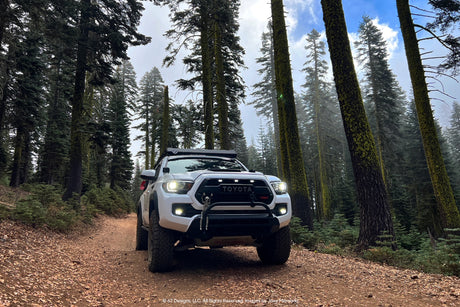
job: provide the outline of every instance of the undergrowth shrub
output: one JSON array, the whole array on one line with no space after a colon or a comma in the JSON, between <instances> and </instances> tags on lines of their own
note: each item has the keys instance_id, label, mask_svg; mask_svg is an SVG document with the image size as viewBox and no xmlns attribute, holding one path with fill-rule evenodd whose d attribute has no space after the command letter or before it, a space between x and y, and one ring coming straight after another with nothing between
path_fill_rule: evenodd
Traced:
<instances>
[{"instance_id":1,"label":"undergrowth shrub","mask_svg":"<svg viewBox=\"0 0 460 307\"><path fill-rule=\"evenodd\" d=\"M102 213L113 216L121 216L128 213L133 211L134 205L128 193L123 191L119 188L112 189L108 187L101 188L93 187L82 197L82 205L86 210L86 214L91 215Z\"/></svg>"},{"instance_id":2,"label":"undergrowth shrub","mask_svg":"<svg viewBox=\"0 0 460 307\"><path fill-rule=\"evenodd\" d=\"M28 185L21 187L30 193L27 197L21 200L17 201L15 207L10 211L0 206L0 218L5 217L11 218L36 227L45 226L53 230L65 232L82 223L91 224L94 217L100 214L106 214L114 216L121 216L132 211L134 206L129 194L118 188L114 190L109 188L93 188L81 197L74 197L65 202L62 199L62 191L51 185L38 184Z\"/></svg>"},{"instance_id":3,"label":"undergrowth shrub","mask_svg":"<svg viewBox=\"0 0 460 307\"><path fill-rule=\"evenodd\" d=\"M306 227L301 225L301 220L294 216L291 221L291 236L294 242L303 246L311 250L319 250L317 251L333 254L341 254L343 253L342 249L353 247L358 237L358 228L350 226L346 218L341 214L336 214L333 219L322 224L315 222L313 230L310 230Z\"/></svg>"},{"instance_id":4,"label":"undergrowth shrub","mask_svg":"<svg viewBox=\"0 0 460 307\"><path fill-rule=\"evenodd\" d=\"M315 222L313 231L301 225L301 220L294 216L291 221L291 237L294 243L301 245L308 249L324 253L341 255L348 254L361 257L368 260L397 267L406 268L432 273L460 276L460 229L446 229L447 237L436 241L427 234L421 233L413 226L408 230L403 227L396 220L395 224L396 242L389 234L382 234L377 241L376 245L357 255L354 250L359 233L359 226L350 226L344 216L337 214L332 220L321 223Z\"/></svg>"},{"instance_id":5,"label":"undergrowth shrub","mask_svg":"<svg viewBox=\"0 0 460 307\"><path fill-rule=\"evenodd\" d=\"M78 220L78 215L68 203L61 200L61 192L51 185L41 185L28 185L23 188L27 189L31 194L26 198L18 201L12 213L12 218L34 226L46 226L54 230L63 231L70 229Z\"/></svg>"}]
</instances>

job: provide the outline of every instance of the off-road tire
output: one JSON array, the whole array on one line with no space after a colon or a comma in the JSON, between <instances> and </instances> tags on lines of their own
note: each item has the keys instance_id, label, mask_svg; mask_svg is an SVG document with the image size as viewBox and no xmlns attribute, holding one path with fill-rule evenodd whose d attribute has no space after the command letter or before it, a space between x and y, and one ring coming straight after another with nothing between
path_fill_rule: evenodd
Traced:
<instances>
[{"instance_id":1,"label":"off-road tire","mask_svg":"<svg viewBox=\"0 0 460 307\"><path fill-rule=\"evenodd\" d=\"M257 247L257 253L262 263L269 265L280 265L285 263L288 259L290 254L291 244L290 231L290 227L288 226L279 230L275 233L266 239L264 241L261 246Z\"/></svg>"},{"instance_id":2,"label":"off-road tire","mask_svg":"<svg viewBox=\"0 0 460 307\"><path fill-rule=\"evenodd\" d=\"M138 250L147 250L148 246L148 231L142 228L142 217L141 212L138 212L137 217L136 237L136 244L135 249Z\"/></svg>"},{"instance_id":3,"label":"off-road tire","mask_svg":"<svg viewBox=\"0 0 460 307\"><path fill-rule=\"evenodd\" d=\"M148 267L151 272L165 272L173 270L174 260L174 245L176 241L176 237L173 231L163 228L159 224L158 212L154 211L150 215L150 222L148 234Z\"/></svg>"}]
</instances>

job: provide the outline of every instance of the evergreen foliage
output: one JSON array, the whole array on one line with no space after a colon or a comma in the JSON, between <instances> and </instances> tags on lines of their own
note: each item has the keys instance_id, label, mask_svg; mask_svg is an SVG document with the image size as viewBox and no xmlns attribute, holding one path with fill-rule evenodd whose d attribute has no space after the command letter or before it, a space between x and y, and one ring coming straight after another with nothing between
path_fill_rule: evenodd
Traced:
<instances>
[{"instance_id":1,"label":"evergreen foliage","mask_svg":"<svg viewBox=\"0 0 460 307\"><path fill-rule=\"evenodd\" d=\"M333 217L334 204L339 200L334 196L337 192L337 186L341 179L341 169L344 164L343 148L345 144L345 138L336 96L333 92L331 84L327 80L328 65L325 59L325 42L321 39L318 31L314 30L307 35L306 42L307 60L302 71L305 72L305 82L303 86L305 90L299 101L298 110L301 133L303 147L304 159L307 163L308 169L312 170L309 181L315 194L315 207L317 217L329 219ZM302 118L302 113L305 113L305 118Z\"/></svg>"},{"instance_id":2,"label":"evergreen foliage","mask_svg":"<svg viewBox=\"0 0 460 307\"><path fill-rule=\"evenodd\" d=\"M364 67L363 98L376 145L380 166L389 195L389 199L398 219L404 219L409 213L407 209L407 199L403 185L403 177L405 173L403 162L400 158L403 154L402 137L402 118L404 111L404 97L397 81L389 66L387 47L382 33L369 17L364 17L359 29L359 40L355 42L359 61Z\"/></svg>"},{"instance_id":3,"label":"evergreen foliage","mask_svg":"<svg viewBox=\"0 0 460 307\"><path fill-rule=\"evenodd\" d=\"M273 131L274 144L280 144L278 113L276 94L276 92L274 58L272 22L268 22L268 32L264 32L261 37L262 45L260 49L261 56L255 60L261 66L257 71L260 76L261 81L253 85L254 90L252 95L256 99L248 104L255 106L254 107L258 115L263 116L267 119L269 123L272 123ZM280 176L281 172L281 151L279 146L276 146L276 163L277 168L275 174Z\"/></svg>"},{"instance_id":4,"label":"evergreen foliage","mask_svg":"<svg viewBox=\"0 0 460 307\"><path fill-rule=\"evenodd\" d=\"M240 46L237 34L239 27L237 20L240 1L219 0L205 1L181 0L160 0L155 3L169 6L171 10L171 20L174 26L165 34L171 41L167 48L169 55L164 59L164 63L169 66L176 60L176 56L183 46L193 51L182 60L188 71L196 75L190 79L181 79L177 81L180 88L194 90L201 84L202 91L203 129L205 144L205 148L211 149L215 147L216 136L220 147L231 148L244 153L246 145L241 143L245 139L241 127L241 118L238 105L244 97L244 88L243 81L239 74L240 68L244 66L242 59L245 50ZM215 114L218 114L218 121L215 120Z\"/></svg>"},{"instance_id":5,"label":"evergreen foliage","mask_svg":"<svg viewBox=\"0 0 460 307\"><path fill-rule=\"evenodd\" d=\"M138 136L134 140L141 140L143 144L144 150L138 153L138 157L140 155L145 157L145 169L153 168L155 162L156 154L158 150L161 132L160 128L161 115L160 110L162 109L164 90L164 81L158 68L154 67L149 72L145 73L140 82L140 93L136 108L136 115L135 119L140 119L141 123L133 128L138 129L144 133L144 135Z\"/></svg>"},{"instance_id":6,"label":"evergreen foliage","mask_svg":"<svg viewBox=\"0 0 460 307\"><path fill-rule=\"evenodd\" d=\"M128 61L124 61L122 65L118 67L115 76L115 83L112 87L111 100L109 105L111 133L110 138L110 146L112 150L109 179L111 188L119 187L124 190L129 191L131 184L133 164L129 150L130 142L130 132L129 128L130 122L128 116L128 106L134 105L137 93L137 87L134 69Z\"/></svg>"}]
</instances>

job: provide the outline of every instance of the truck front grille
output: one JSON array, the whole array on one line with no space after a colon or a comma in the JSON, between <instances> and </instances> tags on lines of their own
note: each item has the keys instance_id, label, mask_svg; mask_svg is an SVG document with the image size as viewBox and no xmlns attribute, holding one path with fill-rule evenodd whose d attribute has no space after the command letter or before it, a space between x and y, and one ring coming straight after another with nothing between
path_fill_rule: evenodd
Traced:
<instances>
[{"instance_id":1,"label":"truck front grille","mask_svg":"<svg viewBox=\"0 0 460 307\"><path fill-rule=\"evenodd\" d=\"M204 200L206 196L211 197L211 203L221 202L229 205L238 204L243 204L245 203L249 205L253 202L259 202L269 205L273 200L273 194L270 188L265 181L261 180L239 179L217 179L207 179L202 182L195 194L196 199L202 204L204 204Z\"/></svg>"}]
</instances>

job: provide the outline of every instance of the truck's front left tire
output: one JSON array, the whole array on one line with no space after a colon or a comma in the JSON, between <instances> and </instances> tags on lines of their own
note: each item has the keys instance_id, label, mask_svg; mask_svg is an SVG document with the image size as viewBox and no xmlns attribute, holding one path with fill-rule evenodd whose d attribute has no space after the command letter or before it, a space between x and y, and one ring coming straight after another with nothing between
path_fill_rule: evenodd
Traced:
<instances>
[{"instance_id":1,"label":"truck's front left tire","mask_svg":"<svg viewBox=\"0 0 460 307\"><path fill-rule=\"evenodd\" d=\"M148 267L151 272L165 272L173 270L174 258L174 245L176 241L176 237L173 231L163 228L159 224L159 219L157 211L152 211L150 215L150 222L148 234Z\"/></svg>"},{"instance_id":2,"label":"truck's front left tire","mask_svg":"<svg viewBox=\"0 0 460 307\"><path fill-rule=\"evenodd\" d=\"M290 227L286 226L264 240L261 246L257 247L257 253L260 259L264 264L271 265L277 265L284 264L288 259L290 255L291 245L290 231Z\"/></svg>"}]
</instances>

